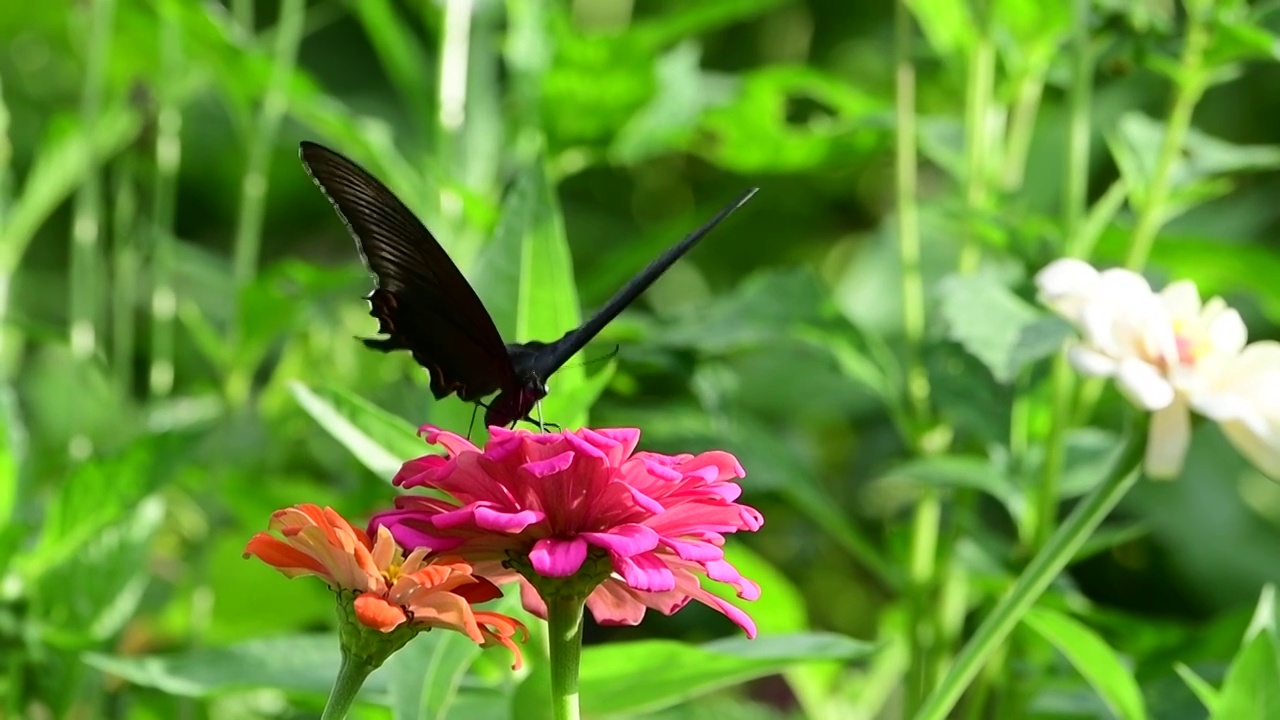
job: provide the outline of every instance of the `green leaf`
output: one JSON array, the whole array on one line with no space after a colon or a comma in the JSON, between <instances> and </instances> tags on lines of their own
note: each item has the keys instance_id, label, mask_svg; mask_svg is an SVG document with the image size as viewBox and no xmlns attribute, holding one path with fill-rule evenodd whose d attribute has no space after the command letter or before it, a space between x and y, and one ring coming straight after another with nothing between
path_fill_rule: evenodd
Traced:
<instances>
[{"instance_id":1,"label":"green leaf","mask_svg":"<svg viewBox=\"0 0 1280 720\"><path fill-rule=\"evenodd\" d=\"M505 337L520 341L538 340L549 342L578 326L581 320L571 257L560 208L543 163L539 161L524 170L504 205L502 217L492 240L481 255L475 276L476 287L484 289L489 311ZM585 424L587 411L612 376L612 364L588 380L579 355L572 358L547 381L549 395L542 402L542 412L547 419L568 427Z\"/></svg>"},{"instance_id":2,"label":"green leaf","mask_svg":"<svg viewBox=\"0 0 1280 720\"><path fill-rule=\"evenodd\" d=\"M296 381L290 384L290 390L301 407L366 467L378 476L389 480L396 474L405 460L431 453L433 448L418 439L415 428L408 422L346 391L332 387L314 391L303 383Z\"/></svg>"},{"instance_id":3,"label":"green leaf","mask_svg":"<svg viewBox=\"0 0 1280 720\"><path fill-rule=\"evenodd\" d=\"M1200 676L1188 666L1182 663L1175 663L1174 668L1179 676L1205 707L1212 714L1218 703L1220 698L1218 690Z\"/></svg>"},{"instance_id":4,"label":"green leaf","mask_svg":"<svg viewBox=\"0 0 1280 720\"><path fill-rule=\"evenodd\" d=\"M394 720L440 720L449 717L461 683L470 665L481 654L481 648L467 637L455 632L436 631L420 634L386 661L383 672L390 690L392 712Z\"/></svg>"},{"instance_id":5,"label":"green leaf","mask_svg":"<svg viewBox=\"0 0 1280 720\"><path fill-rule=\"evenodd\" d=\"M21 567L33 577L54 571L63 563L70 561L87 546L98 541L99 535L131 513L156 484L169 463L179 460L178 444L187 442L186 438L158 436L142 438L112 456L93 459L80 464L56 490L46 507L39 537L31 551L21 556Z\"/></svg>"},{"instance_id":6,"label":"green leaf","mask_svg":"<svg viewBox=\"0 0 1280 720\"><path fill-rule=\"evenodd\" d=\"M707 110L702 127L712 140L700 151L710 160L739 173L792 173L826 167L843 167L860 160L887 140L889 104L883 99L861 91L844 79L804 66L770 66L747 73L742 78L740 91L733 101ZM814 109L808 118L788 116L800 105Z\"/></svg>"},{"instance_id":7,"label":"green leaf","mask_svg":"<svg viewBox=\"0 0 1280 720\"><path fill-rule=\"evenodd\" d=\"M1007 384L1014 380L1024 367L1057 351L1070 332L1069 326L1054 317L1039 311L992 278L954 275L943 280L941 288L941 312L948 326L946 335L983 363L999 382Z\"/></svg>"},{"instance_id":8,"label":"green leaf","mask_svg":"<svg viewBox=\"0 0 1280 720\"><path fill-rule=\"evenodd\" d=\"M977 37L977 29L975 21L968 4L952 2L948 0L924 0L913 3L909 6L930 46L941 55L948 56L959 55L973 44Z\"/></svg>"},{"instance_id":9,"label":"green leaf","mask_svg":"<svg viewBox=\"0 0 1280 720\"><path fill-rule=\"evenodd\" d=\"M413 30L414 22L402 16L390 0L363 0L349 6L361 23L388 77L395 86L402 100L413 109L413 114L421 123L429 123L436 117L431 100L431 93L424 90L435 85L433 57L427 53Z\"/></svg>"},{"instance_id":10,"label":"green leaf","mask_svg":"<svg viewBox=\"0 0 1280 720\"><path fill-rule=\"evenodd\" d=\"M1143 696L1130 668L1126 667L1114 650L1088 626L1065 614L1041 606L1032 608L1024 618L1024 623L1060 651L1095 690L1114 714L1127 720L1140 720L1147 717Z\"/></svg>"},{"instance_id":11,"label":"green leaf","mask_svg":"<svg viewBox=\"0 0 1280 720\"><path fill-rule=\"evenodd\" d=\"M758 272L749 277L731 292L704 303L699 303L678 314L676 318L655 328L647 339L650 343L672 347L690 348L702 353L730 353L761 344L781 341L802 326L819 321L828 296L812 273L803 271Z\"/></svg>"},{"instance_id":12,"label":"green leaf","mask_svg":"<svg viewBox=\"0 0 1280 720\"><path fill-rule=\"evenodd\" d=\"M638 714L655 712L713 691L779 672L799 663L836 660L849 661L867 657L873 650L871 645L840 635L815 633L758 638L754 641L736 639L693 646L667 640L654 640L615 643L586 647L582 654L580 690L584 715ZM546 667L541 667L522 683L513 702L517 719L545 718Z\"/></svg>"},{"instance_id":13,"label":"green leaf","mask_svg":"<svg viewBox=\"0 0 1280 720\"><path fill-rule=\"evenodd\" d=\"M323 696L330 690L338 672L340 659L339 641L335 633L285 636L255 640L220 648L203 648L176 654L121 657L89 652L83 657L90 666L118 676L139 686L154 688L169 694L186 697L204 697L252 688L268 688ZM376 670L361 690L363 696L386 692L386 673Z\"/></svg>"},{"instance_id":14,"label":"green leaf","mask_svg":"<svg viewBox=\"0 0 1280 720\"><path fill-rule=\"evenodd\" d=\"M635 113L618 132L609 150L610 159L619 164L633 164L667 151L681 147L693 134L705 108L728 102L733 96L737 84L726 78L719 78L703 72L700 67L701 50L695 42L685 42L673 48L658 59L655 68L657 91L647 104Z\"/></svg>"},{"instance_id":15,"label":"green leaf","mask_svg":"<svg viewBox=\"0 0 1280 720\"><path fill-rule=\"evenodd\" d=\"M1263 590L1254 619L1245 635L1244 641L1228 670L1216 704L1212 709L1211 720L1267 720L1280 716L1280 657L1275 627L1274 586L1267 585Z\"/></svg>"},{"instance_id":16,"label":"green leaf","mask_svg":"<svg viewBox=\"0 0 1280 720\"><path fill-rule=\"evenodd\" d=\"M8 527L12 521L20 493L21 471L26 461L27 447L27 440L25 428L18 413L17 400L12 388L7 384L0 384L0 527ZM0 567L5 566L5 554L0 551Z\"/></svg>"},{"instance_id":17,"label":"green leaf","mask_svg":"<svg viewBox=\"0 0 1280 720\"><path fill-rule=\"evenodd\" d=\"M50 128L22 185L22 190L0 226L0 275L11 275L17 267L30 242L43 224L80 183L85 174L117 153L136 137L141 127L141 117L131 106L116 104L103 109L89 128L82 127L76 119L66 118L48 124Z\"/></svg>"},{"instance_id":18,"label":"green leaf","mask_svg":"<svg viewBox=\"0 0 1280 720\"><path fill-rule=\"evenodd\" d=\"M1015 520L1020 520L1025 510L1025 498L1006 473L989 459L951 455L944 455L908 461L897 466L875 482L886 489L891 487L932 488L964 488L977 490L990 496L1001 503Z\"/></svg>"}]
</instances>

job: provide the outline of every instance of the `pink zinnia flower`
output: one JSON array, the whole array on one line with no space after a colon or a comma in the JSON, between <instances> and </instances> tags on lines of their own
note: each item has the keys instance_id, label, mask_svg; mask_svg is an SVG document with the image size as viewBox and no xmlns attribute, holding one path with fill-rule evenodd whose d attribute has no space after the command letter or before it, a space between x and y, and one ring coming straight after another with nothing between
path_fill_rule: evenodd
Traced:
<instances>
[{"instance_id":1,"label":"pink zinnia flower","mask_svg":"<svg viewBox=\"0 0 1280 720\"><path fill-rule=\"evenodd\" d=\"M723 559L724 533L759 530L764 520L757 510L736 502L742 488L732 480L745 474L732 454L718 451L672 456L634 451L640 436L639 429L585 429L544 434L493 427L483 452L459 435L424 425L426 441L444 446L449 457L430 455L406 462L393 482L402 487L426 487L447 493L451 498L401 496L394 509L374 516L370 528L388 528L402 545L458 555L474 563L477 572L499 581L513 577L502 563L513 560L545 578L567 578L585 569L605 578L589 595L586 605L600 624L638 625L648 607L669 615L694 599L720 611L754 637L755 625L744 612L701 588L699 576L731 584L741 599L757 600L760 588ZM529 582L523 581L525 609L545 619L546 607Z\"/></svg>"},{"instance_id":2,"label":"pink zinnia flower","mask_svg":"<svg viewBox=\"0 0 1280 720\"><path fill-rule=\"evenodd\" d=\"M427 557L426 549L414 551L406 558L386 528L376 531L376 542L332 509L303 503L274 512L268 528L280 534L279 538L269 533L256 533L245 546L244 557L255 556L291 578L309 575L321 577L336 591L348 593L344 602L351 601L354 617L361 625L385 634L406 626L418 631L438 627L458 631L482 646L501 644L513 653L517 670L521 664L521 651L513 640L517 633L528 634L521 622L500 613L472 609L471 605L500 597L502 592L490 581L475 574L472 566L456 557Z\"/></svg>"}]
</instances>

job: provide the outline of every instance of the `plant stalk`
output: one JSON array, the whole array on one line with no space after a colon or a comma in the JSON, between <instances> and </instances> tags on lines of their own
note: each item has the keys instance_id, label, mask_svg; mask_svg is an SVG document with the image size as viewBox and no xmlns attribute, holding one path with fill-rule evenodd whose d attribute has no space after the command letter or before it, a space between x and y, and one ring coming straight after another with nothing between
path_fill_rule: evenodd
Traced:
<instances>
[{"instance_id":1,"label":"plant stalk","mask_svg":"<svg viewBox=\"0 0 1280 720\"><path fill-rule=\"evenodd\" d=\"M1037 600L1072 559L1093 532L1141 476L1138 470L1145 448L1145 427L1134 427L1105 478L1076 508L1033 559L1008 592L997 604L956 658L947 673L926 699L922 707L913 717L917 720L945 720L971 682Z\"/></svg>"}]
</instances>

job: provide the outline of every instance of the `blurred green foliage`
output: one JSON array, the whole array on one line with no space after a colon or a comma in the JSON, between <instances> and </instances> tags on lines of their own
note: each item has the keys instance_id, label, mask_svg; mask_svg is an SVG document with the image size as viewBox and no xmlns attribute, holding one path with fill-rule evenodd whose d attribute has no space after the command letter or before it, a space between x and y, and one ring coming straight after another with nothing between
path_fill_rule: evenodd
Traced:
<instances>
[{"instance_id":1,"label":"blurred green foliage","mask_svg":"<svg viewBox=\"0 0 1280 720\"><path fill-rule=\"evenodd\" d=\"M552 379L545 415L557 423L641 426L644 447L662 451L733 450L748 470L746 499L769 519L760 534L731 541L730 558L765 587L753 608L761 640L724 639L730 624L698 605L634 628L589 628L582 689L588 712L668 717L902 717L945 667L970 625L1007 589L1054 521L1053 513L1096 484L1117 441L1125 403L1109 389L1065 437L1062 476L1047 501L1037 496L1053 412L1049 366L1067 331L1035 305L1029 277L1047 261L1070 252L1110 265L1135 260L1156 281L1187 277L1242 309L1253 338L1280 337L1279 98L1275 4L1224 0L1046 3L1029 0L914 1L904 51L893 4L819 0L278 0L53 0L0 7L0 717L316 717L336 665L330 596L320 582L289 582L239 553L273 510L301 501L332 505L354 520L388 504L397 463L427 449L412 433L423 422L465 429L472 409L455 399L430 402L426 374L406 355L371 354L353 339L376 328L360 298L371 286L347 235L296 161L297 140L316 139L362 161L420 215L473 282L506 339L552 339L574 325L655 255L748 185L763 190ZM1280 669L1270 582L1280 581L1280 488L1244 465L1213 426L1201 427L1177 482L1141 484L1048 593L966 698L959 718L1275 717ZM511 676L500 657L437 633L421 637L369 681L359 717L540 717L546 668L532 643L529 674ZM894 154L905 127L919 143L917 217L925 304L922 333L903 325L902 200ZM914 66L915 112L895 115L896 63L905 51ZM921 572L919 508L936 507L937 546ZM926 408L912 405L916 366L928 373Z\"/></svg>"}]
</instances>

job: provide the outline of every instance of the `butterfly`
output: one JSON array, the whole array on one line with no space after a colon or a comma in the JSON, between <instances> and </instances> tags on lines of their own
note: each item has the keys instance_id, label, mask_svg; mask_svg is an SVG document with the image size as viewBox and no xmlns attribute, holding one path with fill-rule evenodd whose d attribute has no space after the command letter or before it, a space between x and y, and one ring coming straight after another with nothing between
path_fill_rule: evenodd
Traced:
<instances>
[{"instance_id":1,"label":"butterfly","mask_svg":"<svg viewBox=\"0 0 1280 720\"><path fill-rule=\"evenodd\" d=\"M486 408L485 421L488 426L514 426L520 419L540 425L528 414L548 392L546 381L699 240L757 193L756 187L746 191L703 226L695 230L644 268L583 324L551 342L505 343L478 295L427 228L382 182L344 155L311 141L300 143L300 158L305 168L347 227L377 285L368 297L371 315L378 320L382 338L361 338L366 346L384 352L406 350L430 373L430 389L437 401L455 393L461 400ZM497 393L487 405L482 399Z\"/></svg>"}]
</instances>

